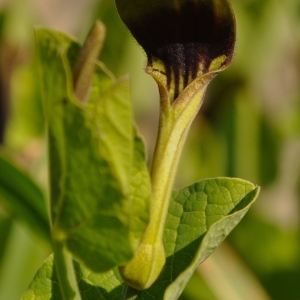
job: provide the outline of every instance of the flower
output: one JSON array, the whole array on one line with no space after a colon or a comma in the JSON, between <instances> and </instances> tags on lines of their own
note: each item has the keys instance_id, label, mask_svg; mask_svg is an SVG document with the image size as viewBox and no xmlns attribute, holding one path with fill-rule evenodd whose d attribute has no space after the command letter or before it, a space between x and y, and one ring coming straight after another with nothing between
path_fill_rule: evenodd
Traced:
<instances>
[{"instance_id":1,"label":"flower","mask_svg":"<svg viewBox=\"0 0 300 300\"><path fill-rule=\"evenodd\" d=\"M216 73L226 68L230 63L233 55L236 35L235 22L235 18L230 3L226 0L116 0L116 4L121 18L129 29L134 37L146 52L148 60L146 71L151 74L159 84L163 84L174 101L185 87L198 77L210 72Z\"/></svg>"}]
</instances>

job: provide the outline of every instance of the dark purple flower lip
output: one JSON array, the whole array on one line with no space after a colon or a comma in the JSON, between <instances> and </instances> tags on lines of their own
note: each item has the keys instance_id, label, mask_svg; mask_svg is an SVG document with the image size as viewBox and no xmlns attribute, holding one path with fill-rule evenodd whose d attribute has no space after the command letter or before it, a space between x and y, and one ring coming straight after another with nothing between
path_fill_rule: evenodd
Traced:
<instances>
[{"instance_id":1,"label":"dark purple flower lip","mask_svg":"<svg viewBox=\"0 0 300 300\"><path fill-rule=\"evenodd\" d=\"M161 62L162 68L158 71L167 77L166 88L169 90L173 84L175 100L183 88L184 88L199 75L207 73L211 70L211 64L217 57L223 57L224 59L219 60L220 64L216 66L216 72L226 68L230 63L233 56L236 34L235 18L230 3L226 0L151 0L115 0L120 16L131 32L134 37L146 52L148 60L148 71L153 66L155 62Z\"/></svg>"}]
</instances>

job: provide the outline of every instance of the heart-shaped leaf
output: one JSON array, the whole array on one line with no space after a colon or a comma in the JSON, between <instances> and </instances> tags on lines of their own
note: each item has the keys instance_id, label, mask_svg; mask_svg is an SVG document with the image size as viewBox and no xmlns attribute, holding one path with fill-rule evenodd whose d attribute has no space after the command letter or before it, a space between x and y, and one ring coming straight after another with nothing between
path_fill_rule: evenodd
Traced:
<instances>
[{"instance_id":1,"label":"heart-shaped leaf","mask_svg":"<svg viewBox=\"0 0 300 300\"><path fill-rule=\"evenodd\" d=\"M240 221L256 199L259 192L259 188L244 180L227 178L219 178L203 180L180 190L174 191L170 205L164 236L164 243L167 259L162 273L156 282L148 290L138 291L128 287L123 283L116 269L103 274L92 273L83 267L76 265L77 278L82 299L87 300L100 298L107 299L168 299L173 300L178 298L197 266L206 259ZM52 266L51 256L38 272L22 300L31 300L35 299L48 300L52 299L61 300L55 273Z\"/></svg>"},{"instance_id":2,"label":"heart-shaped leaf","mask_svg":"<svg viewBox=\"0 0 300 300\"><path fill-rule=\"evenodd\" d=\"M58 32L39 28L36 32L37 46L40 60L46 116L48 125L50 165L50 182L53 229L53 237L64 242L71 254L95 272L108 270L121 263L127 262L132 256L134 248L147 223L147 217L150 193L150 182L145 160L143 156L143 147L133 128L130 96L127 77L117 81L108 74L105 68L101 63L97 64L92 80L89 99L86 106L74 97L72 71L81 46L70 38ZM139 172L144 194L134 191L136 183L131 180L131 174ZM130 217L141 209L145 212L140 219ZM137 198L133 199L131 193L135 193ZM134 199L140 204L133 203Z\"/></svg>"}]
</instances>

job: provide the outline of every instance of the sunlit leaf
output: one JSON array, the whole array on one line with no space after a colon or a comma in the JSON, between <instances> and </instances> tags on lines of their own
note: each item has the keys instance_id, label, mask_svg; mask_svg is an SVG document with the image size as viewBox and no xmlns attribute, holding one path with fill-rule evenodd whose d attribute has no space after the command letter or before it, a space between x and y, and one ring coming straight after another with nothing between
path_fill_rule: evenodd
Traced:
<instances>
[{"instance_id":1,"label":"sunlit leaf","mask_svg":"<svg viewBox=\"0 0 300 300\"><path fill-rule=\"evenodd\" d=\"M166 265L156 283L147 290L139 291L126 287L122 282L116 270L112 270L104 274L91 273L81 266L77 271L78 280L82 298L84 300L100 297L104 299L121 299L122 294L126 293L123 299L149 299L177 299L198 265L205 260L239 222L256 199L259 189L249 182L238 179L222 178L204 180L182 189L174 192L170 206L164 237L164 244L167 256ZM52 271L51 257L41 269L40 269L22 300L35 299L49 300L51 293L55 294L57 300L63 299L57 294L57 283ZM40 299L36 296L41 294L45 294Z\"/></svg>"},{"instance_id":2,"label":"sunlit leaf","mask_svg":"<svg viewBox=\"0 0 300 300\"><path fill-rule=\"evenodd\" d=\"M67 36L54 31L39 29L36 34L41 66L41 73L43 77L43 88L46 116L48 124L52 210L54 226L54 238L63 240L70 251L77 259L95 271L104 271L131 258L133 249L130 238L130 207L128 199L129 193L124 188L130 172L133 139L130 100L128 88L128 79L116 82L106 72L102 65L98 64L93 82L99 85L93 85L90 94L91 100L89 104L85 106L74 97L72 89L72 74L71 70L79 50L79 46ZM109 106L109 114L106 120L99 120L103 115L98 110L105 109ZM110 155L114 149L115 156ZM109 119L110 123L103 123Z\"/></svg>"}]
</instances>

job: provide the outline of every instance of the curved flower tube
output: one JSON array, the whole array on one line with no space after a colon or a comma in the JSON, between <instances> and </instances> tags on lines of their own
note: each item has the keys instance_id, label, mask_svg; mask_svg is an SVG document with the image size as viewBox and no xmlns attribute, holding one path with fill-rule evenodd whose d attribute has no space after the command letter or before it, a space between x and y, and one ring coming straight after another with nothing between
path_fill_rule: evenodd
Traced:
<instances>
[{"instance_id":1,"label":"curved flower tube","mask_svg":"<svg viewBox=\"0 0 300 300\"><path fill-rule=\"evenodd\" d=\"M150 221L132 260L125 266L120 267L120 273L127 284L137 289L145 289L151 286L159 275L165 263L165 255L162 241L164 227L168 209L170 196L180 157L190 126L201 106L207 86L212 79L221 71L228 67L232 59L236 36L236 27L234 13L228 0L116 0L117 8L121 18L129 29L133 36L145 51L148 59L146 71L156 80L160 93L160 121L155 153L153 159L151 175L152 185L152 198L150 216Z\"/></svg>"}]
</instances>

